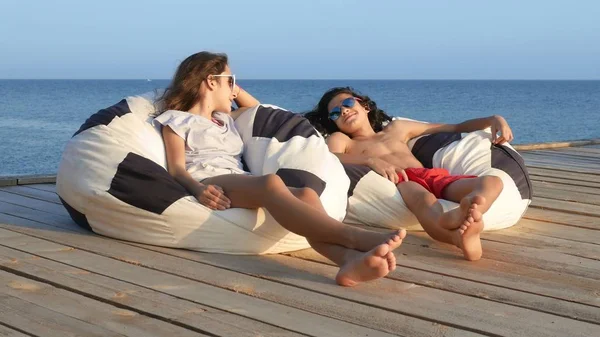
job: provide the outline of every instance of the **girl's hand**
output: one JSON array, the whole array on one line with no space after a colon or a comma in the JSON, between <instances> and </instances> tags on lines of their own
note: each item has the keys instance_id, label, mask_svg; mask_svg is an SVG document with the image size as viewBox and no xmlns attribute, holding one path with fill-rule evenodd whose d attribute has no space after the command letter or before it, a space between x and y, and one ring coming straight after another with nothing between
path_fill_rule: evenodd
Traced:
<instances>
[{"instance_id":1,"label":"girl's hand","mask_svg":"<svg viewBox=\"0 0 600 337\"><path fill-rule=\"evenodd\" d=\"M201 188L199 193L195 196L200 203L209 208L213 210L223 210L227 209L231 207L231 201L226 196L223 190L220 186L216 185L203 185Z\"/></svg>"},{"instance_id":2,"label":"girl's hand","mask_svg":"<svg viewBox=\"0 0 600 337\"><path fill-rule=\"evenodd\" d=\"M496 115L491 117L491 121L492 143L495 144L502 144L506 142L511 142L514 138L511 129L505 119L502 116ZM498 136L498 132L500 132L500 136Z\"/></svg>"}]
</instances>

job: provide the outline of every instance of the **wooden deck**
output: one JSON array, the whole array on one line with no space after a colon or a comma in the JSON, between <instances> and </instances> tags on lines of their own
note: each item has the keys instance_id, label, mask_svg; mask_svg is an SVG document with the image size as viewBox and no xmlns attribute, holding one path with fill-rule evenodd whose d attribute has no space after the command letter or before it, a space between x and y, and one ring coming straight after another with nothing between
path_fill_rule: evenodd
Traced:
<instances>
[{"instance_id":1,"label":"wooden deck","mask_svg":"<svg viewBox=\"0 0 600 337\"><path fill-rule=\"evenodd\" d=\"M59 201L53 184L29 184L32 180L3 180L4 185L22 184L0 187L0 336L9 336L389 336L600 336L600 145L524 152L534 186L534 200L524 219L512 228L483 235L484 258L476 262L465 262L457 249L431 240L423 233L410 233L402 247L397 250L398 268L386 278L352 288L339 287L332 282L337 269L311 250L276 256L233 256L177 250L123 242L88 233L75 225Z\"/></svg>"}]
</instances>

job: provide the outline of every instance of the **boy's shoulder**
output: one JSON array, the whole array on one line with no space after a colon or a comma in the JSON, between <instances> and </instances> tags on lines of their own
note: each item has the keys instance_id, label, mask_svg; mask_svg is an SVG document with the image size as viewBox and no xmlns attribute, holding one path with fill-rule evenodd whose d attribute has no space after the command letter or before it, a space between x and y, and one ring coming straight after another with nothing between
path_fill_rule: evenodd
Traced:
<instances>
[{"instance_id":1,"label":"boy's shoulder","mask_svg":"<svg viewBox=\"0 0 600 337\"><path fill-rule=\"evenodd\" d=\"M327 139L327 143L330 144L348 144L353 141L352 140L349 136L343 133L338 131L339 132L335 132L328 137Z\"/></svg>"},{"instance_id":2,"label":"boy's shoulder","mask_svg":"<svg viewBox=\"0 0 600 337\"><path fill-rule=\"evenodd\" d=\"M387 124L380 132L389 133L394 133L401 132L403 129L403 125L406 124L405 121L401 120L393 120Z\"/></svg>"},{"instance_id":3,"label":"boy's shoulder","mask_svg":"<svg viewBox=\"0 0 600 337\"><path fill-rule=\"evenodd\" d=\"M328 137L328 139L341 140L345 139L350 140L351 138L347 135L340 131L337 131L333 133Z\"/></svg>"}]
</instances>

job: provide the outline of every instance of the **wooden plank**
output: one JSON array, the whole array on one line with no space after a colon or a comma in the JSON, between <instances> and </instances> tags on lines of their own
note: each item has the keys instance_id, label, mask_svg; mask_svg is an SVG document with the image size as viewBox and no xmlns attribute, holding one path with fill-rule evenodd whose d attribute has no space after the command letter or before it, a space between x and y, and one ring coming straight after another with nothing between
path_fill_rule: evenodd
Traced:
<instances>
[{"instance_id":1,"label":"wooden plank","mask_svg":"<svg viewBox=\"0 0 600 337\"><path fill-rule=\"evenodd\" d=\"M550 177L580 181L596 183L600 183L600 180L597 175L594 174L565 171L558 171L550 169L538 168L532 167L528 167L528 172L532 175Z\"/></svg>"},{"instance_id":2,"label":"wooden plank","mask_svg":"<svg viewBox=\"0 0 600 337\"><path fill-rule=\"evenodd\" d=\"M14 329L7 323L1 321L3 317L0 317L0 336L7 337L30 337L30 335L27 335L19 331ZM2 324L6 324L6 326L4 325Z\"/></svg>"},{"instance_id":3,"label":"wooden plank","mask_svg":"<svg viewBox=\"0 0 600 337\"><path fill-rule=\"evenodd\" d=\"M125 336L82 321L15 297L4 294L0 294L0 320L32 336L56 337L75 336L97 337L116 336Z\"/></svg>"},{"instance_id":4,"label":"wooden plank","mask_svg":"<svg viewBox=\"0 0 600 337\"><path fill-rule=\"evenodd\" d=\"M571 160L584 163L595 163L600 161L600 155L585 153L567 152L563 151L543 150L538 151L528 151L523 154L525 156L531 156L535 158L541 159L550 158L556 160L562 160L571 161Z\"/></svg>"},{"instance_id":5,"label":"wooden plank","mask_svg":"<svg viewBox=\"0 0 600 337\"><path fill-rule=\"evenodd\" d=\"M526 162L531 159L532 160L538 160L547 162L564 163L568 165L572 165L589 168L597 168L600 164L600 157L594 157L564 153L545 151L547 152L528 152L523 156Z\"/></svg>"},{"instance_id":6,"label":"wooden plank","mask_svg":"<svg viewBox=\"0 0 600 337\"><path fill-rule=\"evenodd\" d=\"M419 322L418 328L433 331L438 330L430 322L388 313L384 310L361 305L331 298L326 299L329 309L321 315L310 312L311 306L323 300L324 296L257 278L166 256L95 235L84 237L79 234L64 232L59 233L52 230L41 230L33 231L24 227L11 227L12 231L0 230L3 246L22 250L26 252L102 275L117 278L123 281L233 313L283 328L312 336L389 336L397 331L383 332L379 320L375 323L365 318L370 315L388 318L391 314L394 327L401 327L398 322L415 321ZM343 307L350 307L353 312L369 325L377 325L377 329L372 329L328 316L340 316ZM273 301L279 297L294 297L293 302L303 303L303 310ZM15 231L47 237L57 243L30 236L19 234ZM264 299L263 292L274 293L274 298ZM459 336L466 332L457 329L452 335ZM76 243L65 247L63 244Z\"/></svg>"},{"instance_id":7,"label":"wooden plank","mask_svg":"<svg viewBox=\"0 0 600 337\"><path fill-rule=\"evenodd\" d=\"M600 150L599 148L585 147L573 147L571 148L556 149L552 151L569 153L586 154L593 155L597 157L600 157Z\"/></svg>"},{"instance_id":8,"label":"wooden plank","mask_svg":"<svg viewBox=\"0 0 600 337\"><path fill-rule=\"evenodd\" d=\"M576 140L556 142L535 143L529 144L516 144L512 146L519 151L524 151L538 149L564 148L567 147L592 146L599 143L600 139L584 139L580 140Z\"/></svg>"},{"instance_id":9,"label":"wooden plank","mask_svg":"<svg viewBox=\"0 0 600 337\"><path fill-rule=\"evenodd\" d=\"M600 279L600 261L557 252L550 249L528 247L487 240L482 240L483 254L486 259L504 262L522 266L527 266L532 268L577 276L592 279ZM426 233L416 232L406 241L416 245L421 245L461 256L462 254L452 246L432 240ZM449 247L453 250L448 251Z\"/></svg>"},{"instance_id":10,"label":"wooden plank","mask_svg":"<svg viewBox=\"0 0 600 337\"><path fill-rule=\"evenodd\" d=\"M600 151L596 150L589 149L586 151L579 151L575 148L571 148L567 149L562 149L542 151L533 151L528 153L542 154L549 153L555 155L567 156L566 158L572 157L581 160L591 160L592 162L596 162L600 160ZM593 150L595 152L589 152Z\"/></svg>"},{"instance_id":11,"label":"wooden plank","mask_svg":"<svg viewBox=\"0 0 600 337\"><path fill-rule=\"evenodd\" d=\"M22 176L18 177L18 185L37 184L56 183L56 175L54 174L41 174L39 175L34 175Z\"/></svg>"},{"instance_id":12,"label":"wooden plank","mask_svg":"<svg viewBox=\"0 0 600 337\"><path fill-rule=\"evenodd\" d=\"M600 316L597 308L591 308L587 305L575 304L568 300L563 303L555 297L547 298L537 295L533 295L500 287L495 287L489 284L484 284L468 281L466 285L464 277L451 278L444 272L438 275L428 275L427 278L443 278L445 282L455 284L453 288L437 288L481 298L490 299L489 294L493 293L497 295L493 300L508 303L539 310L541 303L545 303L543 309L553 308L553 313L560 315L570 315L567 317L576 317L583 320L590 320L594 322L600 322ZM285 277L286 274L295 274L297 269L302 270L313 267L307 266L296 267L300 262L277 256L270 256L269 258L275 260L272 267L265 268L265 263L242 261L238 259L224 255L215 255L171 250L159 247L145 246L149 249L212 265L253 274L257 273L267 278L295 284L303 287L310 286L297 283L296 279L302 279L306 277ZM405 280L406 273L414 273L423 275L422 271L400 269L392 274L392 278L402 275L402 281L410 283L416 283L430 287L424 282L412 280ZM325 261L332 265L332 263L319 255L320 262ZM430 269L425 266L424 272L431 273ZM299 252L287 254L293 256L298 256ZM288 266L289 270L282 271L283 266ZM561 306L569 308L565 311ZM487 275L488 271L481 271ZM382 284L381 289L386 289ZM332 273L337 270L334 267ZM276 269L280 272L272 272ZM331 292L328 288L327 293Z\"/></svg>"},{"instance_id":13,"label":"wooden plank","mask_svg":"<svg viewBox=\"0 0 600 337\"><path fill-rule=\"evenodd\" d=\"M534 197L529 207L533 207L558 211L569 213L586 215L596 217L600 217L600 206L596 205L584 204L575 202L567 201L560 201L546 198L542 197Z\"/></svg>"},{"instance_id":14,"label":"wooden plank","mask_svg":"<svg viewBox=\"0 0 600 337\"><path fill-rule=\"evenodd\" d=\"M534 175L530 175L530 180L531 178L532 183L537 182L543 182L556 183L562 186L571 186L574 188L580 187L584 187L592 189L596 189L600 188L600 183L596 183L587 181L572 180L553 177L542 176Z\"/></svg>"},{"instance_id":15,"label":"wooden plank","mask_svg":"<svg viewBox=\"0 0 600 337\"><path fill-rule=\"evenodd\" d=\"M591 166L585 166L573 164L569 164L564 162L559 162L547 160L539 160L527 158L525 160L527 167L531 167L564 171L568 171L578 173L593 174L597 175L600 174L600 170L595 167Z\"/></svg>"},{"instance_id":16,"label":"wooden plank","mask_svg":"<svg viewBox=\"0 0 600 337\"><path fill-rule=\"evenodd\" d=\"M145 316L138 313L120 308L62 289L0 270L0 293L25 301L92 325L97 326L116 334L127 336L198 336L208 336L172 324Z\"/></svg>"},{"instance_id":17,"label":"wooden plank","mask_svg":"<svg viewBox=\"0 0 600 337\"><path fill-rule=\"evenodd\" d=\"M164 249L175 254L188 254L209 258L229 259L237 264L234 269L245 267L253 275L257 275L256 270L265 270L258 275L262 279L277 277L279 282L266 284L255 283L240 289L251 289L253 295L258 297L271 296L278 301L292 301L305 300L311 304L311 311L316 306L328 306L334 304L336 313L341 315L340 308L352 307L354 313L359 303L369 303L373 307L401 313L408 312L413 317L432 317L439 323L451 321L452 325L471 330L503 335L523 331L533 335L554 334L557 327L568 329L572 333L585 335L593 326L555 316L493 302L462 296L425 287L416 287L396 281L384 280L363 285L352 290L334 285L330 280L338 268L316 266L305 261L289 258L283 263L278 261L281 256L258 257L248 256L244 257L215 254L203 254L180 250ZM102 243L94 243L93 240L69 239L68 235L56 235L51 230L42 235L54 241L101 254L109 254L117 257L126 254L126 259L135 264L201 281L205 283L239 288L239 282L252 282L255 278L248 280L239 274L230 275L231 271L212 267L203 263L194 263L189 259L179 259L147 250L137 250L112 247L117 241L103 239ZM44 249L40 252L31 252L49 258L58 259L58 254ZM342 305L333 302L339 298L351 299L354 303ZM275 289L286 284L297 284L299 288ZM71 253L67 259L72 265L76 260ZM89 256L86 263L96 268L98 263L90 261ZM17 239L8 240L10 245L19 244ZM516 317L508 323L503 317ZM378 325L391 322L387 320L376 324ZM159 247L148 247L148 249L163 249ZM562 323L554 326L550 321ZM332 314L329 308L324 314ZM275 263L266 264L275 258ZM306 293L304 289L309 289L313 292Z\"/></svg>"},{"instance_id":18,"label":"wooden plank","mask_svg":"<svg viewBox=\"0 0 600 337\"><path fill-rule=\"evenodd\" d=\"M591 259L600 260L600 245L584 241L576 241L559 237L554 232L549 235L539 234L538 231L518 226L504 230L492 232L487 232L482 235L482 240L489 241L500 242L516 246L520 246L534 248ZM553 225L557 227L567 227L558 233L564 233L569 231L568 227L559 225ZM598 232L595 236L599 236Z\"/></svg>"},{"instance_id":19,"label":"wooden plank","mask_svg":"<svg viewBox=\"0 0 600 337\"><path fill-rule=\"evenodd\" d=\"M0 265L3 270L29 278L41 281L84 296L97 299L120 308L173 323L196 332L227 336L255 336L259 334L263 336L299 336L298 334L240 316L213 308L200 305L162 293L94 273L16 250L0 246Z\"/></svg>"},{"instance_id":20,"label":"wooden plank","mask_svg":"<svg viewBox=\"0 0 600 337\"><path fill-rule=\"evenodd\" d=\"M569 201L581 204L585 204L596 205L600 206L600 194L593 194L588 192L584 192L574 191L552 187L548 187L541 184L534 184L534 200L538 197L542 197L555 200L562 201ZM596 190L600 192L600 189Z\"/></svg>"},{"instance_id":21,"label":"wooden plank","mask_svg":"<svg viewBox=\"0 0 600 337\"><path fill-rule=\"evenodd\" d=\"M59 198L57 194L52 192L36 189L28 187L32 185L20 185L7 187L2 188L2 191L19 195L35 199L40 200L51 202L57 204L62 205Z\"/></svg>"},{"instance_id":22,"label":"wooden plank","mask_svg":"<svg viewBox=\"0 0 600 337\"><path fill-rule=\"evenodd\" d=\"M600 217L595 217L577 214L566 213L558 211L529 207L523 218L559 224L569 226L590 229L600 230ZM575 227L574 231L578 231Z\"/></svg>"},{"instance_id":23,"label":"wooden plank","mask_svg":"<svg viewBox=\"0 0 600 337\"><path fill-rule=\"evenodd\" d=\"M532 180L534 195L538 188L550 189L557 193L560 193L560 191L571 191L589 194L595 196L600 196L600 186L598 187L581 186L577 186L570 184L561 183L545 181Z\"/></svg>"},{"instance_id":24,"label":"wooden plank","mask_svg":"<svg viewBox=\"0 0 600 337\"><path fill-rule=\"evenodd\" d=\"M17 185L17 179L13 177L0 177L0 187L9 186L13 186Z\"/></svg>"},{"instance_id":25,"label":"wooden plank","mask_svg":"<svg viewBox=\"0 0 600 337\"><path fill-rule=\"evenodd\" d=\"M44 190L56 193L56 185L54 184L35 184L31 185L24 185L30 188Z\"/></svg>"},{"instance_id":26,"label":"wooden plank","mask_svg":"<svg viewBox=\"0 0 600 337\"><path fill-rule=\"evenodd\" d=\"M562 154L549 155L541 155L533 153L526 153L522 156L524 159L527 166L530 163L542 163L550 165L568 167L578 168L591 170L593 172L597 170L597 164L595 164L593 160L586 160L574 158L573 156L561 155Z\"/></svg>"},{"instance_id":27,"label":"wooden plank","mask_svg":"<svg viewBox=\"0 0 600 337\"><path fill-rule=\"evenodd\" d=\"M66 214L66 209L61 205L55 203L42 200L25 197L20 195L7 192L0 190L0 202L11 204L18 205L29 208L34 209L40 210L48 213L61 215Z\"/></svg>"},{"instance_id":28,"label":"wooden plank","mask_svg":"<svg viewBox=\"0 0 600 337\"><path fill-rule=\"evenodd\" d=\"M597 187L595 184L600 183L597 177L593 175L589 174L572 172L566 171L561 171L541 169L533 167L528 167L527 169L532 179L537 179L554 178L567 180L574 184L586 184L586 186Z\"/></svg>"},{"instance_id":29,"label":"wooden plank","mask_svg":"<svg viewBox=\"0 0 600 337\"><path fill-rule=\"evenodd\" d=\"M524 308L529 308L543 312L555 314L587 322L597 323L600 318L597 308L556 298L542 296L536 293L536 282L527 284L534 292L526 292L518 291L504 285L497 286L488 282L490 280L494 281L504 266L502 263L494 265L499 267L483 270L491 265L478 268L477 263L467 263L470 267L464 268L445 264L439 258L427 259L427 254L421 255L417 259L413 259L412 248L419 250L420 247L411 247L410 252L398 256L398 268L387 276L388 278L414 284L415 287L428 287L446 290L452 292L499 302L507 303ZM289 253L290 256L328 264L332 263L311 249ZM510 272L506 281L515 282L517 285L529 280L521 278L518 274ZM433 260L438 264L423 262ZM482 281L476 281L472 279L482 278ZM472 269L479 269L479 272L473 272ZM546 286L543 281L541 287ZM506 278L501 275L500 278Z\"/></svg>"},{"instance_id":30,"label":"wooden plank","mask_svg":"<svg viewBox=\"0 0 600 337\"><path fill-rule=\"evenodd\" d=\"M600 246L600 230L596 230L584 228L579 228L575 229L569 226L549 222L533 220L525 218L520 220L519 223L505 230L510 231L514 231L522 233L528 233L572 241L571 244L576 246L575 242L586 243ZM501 231L487 232L490 233L502 233L505 231Z\"/></svg>"}]
</instances>

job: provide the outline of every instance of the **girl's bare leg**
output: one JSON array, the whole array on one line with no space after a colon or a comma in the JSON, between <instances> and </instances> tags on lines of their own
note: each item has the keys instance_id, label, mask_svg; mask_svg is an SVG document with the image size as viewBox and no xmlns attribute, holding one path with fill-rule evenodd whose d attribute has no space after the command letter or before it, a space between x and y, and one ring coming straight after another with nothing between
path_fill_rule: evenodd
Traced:
<instances>
[{"instance_id":1,"label":"girl's bare leg","mask_svg":"<svg viewBox=\"0 0 600 337\"><path fill-rule=\"evenodd\" d=\"M206 179L202 183L218 185L222 187L226 195L231 201L231 207L248 208L265 207L278 223L285 228L314 242L335 244L361 251L367 251L398 236L401 231L395 231L391 233L381 233L362 229L344 224L330 217L321 211L322 206L317 194L310 189L302 189L306 196L301 200L294 195L283 182L280 177L275 175L257 176L238 175L234 174L214 177Z\"/></svg>"},{"instance_id":2,"label":"girl's bare leg","mask_svg":"<svg viewBox=\"0 0 600 337\"><path fill-rule=\"evenodd\" d=\"M396 268L396 258L392 251L401 245L402 241L406 234L406 231L401 231L400 236L395 237L379 245L367 252L362 252L344 247L339 245L309 241L312 248L319 253L332 261L338 265L340 269L336 277L336 281L339 285L346 286L353 286L359 283L384 277ZM307 193L307 188L290 188L291 193L301 200L310 204L311 193ZM319 202L316 209L324 213L326 212Z\"/></svg>"},{"instance_id":3,"label":"girl's bare leg","mask_svg":"<svg viewBox=\"0 0 600 337\"><path fill-rule=\"evenodd\" d=\"M402 231L400 236L396 236L366 252L362 252L337 245L308 241L314 249L340 266L340 269L336 276L336 281L339 285L346 286L353 286L359 283L384 277L396 268L396 259L393 250L399 247L407 232Z\"/></svg>"}]
</instances>

